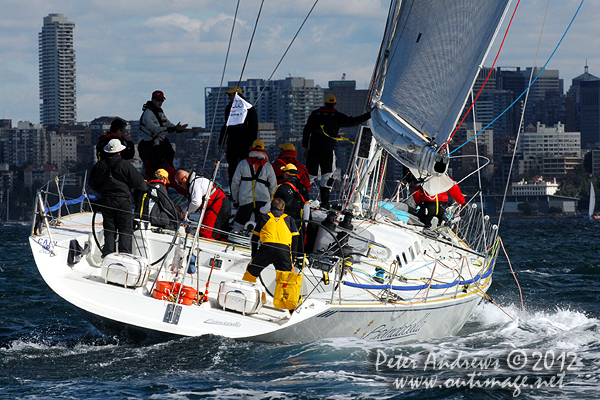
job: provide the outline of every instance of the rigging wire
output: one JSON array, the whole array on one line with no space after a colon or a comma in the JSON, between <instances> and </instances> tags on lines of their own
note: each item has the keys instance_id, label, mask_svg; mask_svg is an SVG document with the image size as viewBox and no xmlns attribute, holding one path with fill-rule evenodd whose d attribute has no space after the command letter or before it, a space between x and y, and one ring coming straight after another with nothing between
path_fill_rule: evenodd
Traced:
<instances>
[{"instance_id":1,"label":"rigging wire","mask_svg":"<svg viewBox=\"0 0 600 400\"><path fill-rule=\"evenodd\" d=\"M442 147L439 152L441 153L448 145L459 128L462 124L473 107L479 96L482 92L487 83L487 82L493 71L498 58L505 42L505 40L512 24L515 15L518 8L520 4L520 0L518 0L504 35L502 41L495 58L491 68L484 82L477 95L462 119L455 129L446 142Z\"/></svg>"},{"instance_id":2,"label":"rigging wire","mask_svg":"<svg viewBox=\"0 0 600 400\"><path fill-rule=\"evenodd\" d=\"M286 49L273 71L269 77L263 88L259 94L254 104L255 107L259 100L271 81L275 73L291 47L308 19L319 0L315 0L315 1L299 28Z\"/></svg>"},{"instance_id":3,"label":"rigging wire","mask_svg":"<svg viewBox=\"0 0 600 400\"><path fill-rule=\"evenodd\" d=\"M225 125L225 129L223 134L222 141L216 161L213 170L209 185L210 189L208 198L216 189L217 191L216 179L219 169L221 159L224 153L224 145L227 140L227 125ZM204 219L208 206L208 201L205 201L202 206L192 245L195 246L199 239L201 224ZM264 2L263 0L257 16L253 33L249 44L244 63L244 67L245 67L258 23ZM243 75L243 68L240 74L240 82ZM186 211L185 219L188 216ZM188 261L188 267L189 265L189 259Z\"/></svg>"},{"instance_id":4,"label":"rigging wire","mask_svg":"<svg viewBox=\"0 0 600 400\"><path fill-rule=\"evenodd\" d=\"M512 267L512 265L508 256L508 254L501 239L500 238L500 243L501 245L508 262L511 272L517 284L517 286L519 290L521 305L521 309L525 311L524 305L522 291L519 282L515 273Z\"/></svg>"},{"instance_id":5,"label":"rigging wire","mask_svg":"<svg viewBox=\"0 0 600 400\"><path fill-rule=\"evenodd\" d=\"M376 82L378 81L378 72L382 67L381 65L383 61L385 52L384 52L387 42L385 33L390 31L388 29L392 23L395 23L395 16L394 11L395 7L393 1L391 1L384 31L384 39L380 46L376 63L372 73L369 91L366 101L365 107L366 109L371 102L375 89ZM349 162L346 168L342 185L342 193L339 201L346 204L346 208L348 206L356 187L357 181L356 177L359 175L359 172L364 164L362 161L356 162ZM351 152L350 160L357 160L356 154L357 155L363 133L360 129L356 138L356 142Z\"/></svg>"},{"instance_id":6,"label":"rigging wire","mask_svg":"<svg viewBox=\"0 0 600 400\"><path fill-rule=\"evenodd\" d=\"M529 93L536 64L539 50L544 29L546 18L550 0L547 0L546 8L543 19L533 64L529 79L529 83L522 111L519 125L512 156L504 193L503 200L501 205L498 226L499 227L501 222L504 208L510 183L520 137L523 128L525 112L528 101Z\"/></svg>"},{"instance_id":7,"label":"rigging wire","mask_svg":"<svg viewBox=\"0 0 600 400\"><path fill-rule=\"evenodd\" d=\"M246 67L250 52L252 46L256 31L261 14L264 3L264 0L262 0L259 9L255 22L254 28L252 33L243 65L241 70L240 75L237 86L239 87L240 86L245 68Z\"/></svg>"},{"instance_id":8,"label":"rigging wire","mask_svg":"<svg viewBox=\"0 0 600 400\"><path fill-rule=\"evenodd\" d=\"M569 24L558 43L554 49L552 53L538 74L528 87L522 92L520 96L511 103L508 107L486 126L479 132L476 134L478 135L494 123L520 100L522 96L524 96L530 88L537 80L555 54L565 37L575 19L579 12L585 0L581 0L581 2L576 11ZM453 150L450 154L455 152L464 146L474 138L472 138Z\"/></svg>"},{"instance_id":9,"label":"rigging wire","mask_svg":"<svg viewBox=\"0 0 600 400\"><path fill-rule=\"evenodd\" d=\"M241 0L238 0L235 11L227 49L223 70L219 87L222 87L227 65L232 42L233 35L240 3ZM220 89L217 98L216 106L215 108L212 119L209 139L207 144L206 149L204 160L202 168L202 173L205 169L206 163L210 147L210 142L212 137L214 133L214 125L218 109L217 105L218 106L221 95L221 91ZM199 160L196 166L198 166Z\"/></svg>"},{"instance_id":10,"label":"rigging wire","mask_svg":"<svg viewBox=\"0 0 600 400\"><path fill-rule=\"evenodd\" d=\"M482 190L481 170L479 162L480 162L478 147L478 141L476 136L475 139L475 147L477 167L477 172L479 187L479 195L481 206L482 224L485 216L484 205L484 200ZM474 108L472 113L473 119L473 134L476 130L476 111ZM482 230L484 237L484 242L486 242L485 229ZM472 103L474 103L473 96L473 92L471 89L471 97Z\"/></svg>"},{"instance_id":11,"label":"rigging wire","mask_svg":"<svg viewBox=\"0 0 600 400\"><path fill-rule=\"evenodd\" d=\"M253 30L248 46L246 54L244 61L237 84L238 90L243 78L243 74L247 63L254 38L262 10L264 4L264 0L262 0L259 9L255 22ZM228 131L228 126L226 122L225 127L223 134L222 141L220 146L218 160L222 159L224 152L224 147L227 141ZM213 177L216 177L216 173L213 173ZM216 113L216 107L215 109L215 115ZM208 152L208 146L207 149Z\"/></svg>"}]
</instances>

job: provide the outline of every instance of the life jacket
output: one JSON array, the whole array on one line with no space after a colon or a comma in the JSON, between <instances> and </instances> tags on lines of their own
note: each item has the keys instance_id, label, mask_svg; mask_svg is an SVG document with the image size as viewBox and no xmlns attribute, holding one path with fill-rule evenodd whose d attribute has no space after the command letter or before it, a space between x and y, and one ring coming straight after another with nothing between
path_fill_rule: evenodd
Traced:
<instances>
[{"instance_id":1,"label":"life jacket","mask_svg":"<svg viewBox=\"0 0 600 400\"><path fill-rule=\"evenodd\" d=\"M245 160L248 162L251 176L242 176L241 179L243 181L252 181L252 196L254 206L255 204L255 184L260 183L269 188L269 182L263 179L258 179L264 166L268 161L268 159L263 159L255 157L249 157Z\"/></svg>"},{"instance_id":2,"label":"life jacket","mask_svg":"<svg viewBox=\"0 0 600 400\"><path fill-rule=\"evenodd\" d=\"M227 197L223 191L214 183L209 193L205 193L202 199L203 202L208 200L209 202L207 206L207 210L218 200ZM194 181L201 178L201 176L197 176L195 172L191 172L188 178L188 194L187 198L190 203L192 201L191 194L190 190Z\"/></svg>"},{"instance_id":3,"label":"life jacket","mask_svg":"<svg viewBox=\"0 0 600 400\"><path fill-rule=\"evenodd\" d=\"M294 191L296 193L300 196L300 200L301 200L303 204L307 202L306 201L304 197L296 187L291 182L287 181L285 181L279 186L283 185L287 185L291 187Z\"/></svg>"},{"instance_id":4,"label":"life jacket","mask_svg":"<svg viewBox=\"0 0 600 400\"><path fill-rule=\"evenodd\" d=\"M153 210L155 206L158 202L158 194L153 186L150 186L150 184L158 182L158 183L162 184L162 181L155 180L148 181L149 189L143 195L140 203L140 207L138 215L141 220L149 221Z\"/></svg>"},{"instance_id":5,"label":"life jacket","mask_svg":"<svg viewBox=\"0 0 600 400\"><path fill-rule=\"evenodd\" d=\"M285 185L289 186L295 193L299 197L295 197L290 204L286 204L286 208L288 208L292 211L299 210L299 218L302 219L304 215L304 205L306 204L306 200L299 190L297 189L295 185L288 181L284 181L280 186ZM277 189L273 192L276 193Z\"/></svg>"},{"instance_id":6,"label":"life jacket","mask_svg":"<svg viewBox=\"0 0 600 400\"><path fill-rule=\"evenodd\" d=\"M288 214L283 214L279 217L275 217L270 211L267 215L269 216L269 220L265 224L261 230L259 235L262 243L274 243L283 244L291 247L292 243L292 233L289 228L285 219Z\"/></svg>"},{"instance_id":7,"label":"life jacket","mask_svg":"<svg viewBox=\"0 0 600 400\"><path fill-rule=\"evenodd\" d=\"M141 129L147 127L143 122L143 117L146 110L149 109L152 111L161 127L164 127L167 120L165 115L161 108L157 108L153 105L152 101L148 101L143 105L142 109L142 113L140 117L140 130L146 135L151 137L151 139L155 139L150 132L145 129Z\"/></svg>"}]
</instances>

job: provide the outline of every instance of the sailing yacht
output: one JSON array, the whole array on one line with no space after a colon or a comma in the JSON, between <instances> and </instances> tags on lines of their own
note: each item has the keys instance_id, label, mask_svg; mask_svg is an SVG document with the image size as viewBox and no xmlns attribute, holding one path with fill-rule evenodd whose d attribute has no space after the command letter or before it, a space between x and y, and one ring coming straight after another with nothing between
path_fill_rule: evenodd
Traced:
<instances>
[{"instance_id":1,"label":"sailing yacht","mask_svg":"<svg viewBox=\"0 0 600 400\"><path fill-rule=\"evenodd\" d=\"M481 1L392 1L369 101L373 107L370 125L362 127L344 183L343 193L335 209L325 210L312 203L309 221L300 221L306 227L307 242L315 243L304 253L298 269L300 296L294 306L281 308L274 267L265 269L256 285L241 281L252 254L246 239L230 233L229 241L206 239L180 229L172 231L153 227L146 221L139 221L133 237L134 255L114 254L101 258L104 233L101 213L94 212L84 185L79 199L66 199L54 183L37 192L37 208L30 243L39 272L49 287L101 330L143 337L218 335L232 338L268 342L304 342L335 337L349 337L386 342L423 340L457 334L490 288L499 245L498 230L475 204L447 209L447 219L426 227L406 208L409 192L391 202L382 198L382 180L388 154L410 169L430 195L441 193L449 188L447 143L507 7L507 0Z\"/></svg>"}]
</instances>

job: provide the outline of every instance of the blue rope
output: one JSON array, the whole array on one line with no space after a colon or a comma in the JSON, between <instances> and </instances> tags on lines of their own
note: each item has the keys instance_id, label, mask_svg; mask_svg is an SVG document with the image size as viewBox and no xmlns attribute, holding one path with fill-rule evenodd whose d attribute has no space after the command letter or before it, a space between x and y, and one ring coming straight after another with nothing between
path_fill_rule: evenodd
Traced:
<instances>
[{"instance_id":1,"label":"blue rope","mask_svg":"<svg viewBox=\"0 0 600 400\"><path fill-rule=\"evenodd\" d=\"M577 10L568 26L554 50L536 77L517 99L512 103L500 114L493 120L470 139L449 153L450 155L452 154L464 146L485 130L495 122L510 109L514 106L521 97L524 96L545 69L548 64L553 57L563 40L579 12L581 7L585 0L582 0Z\"/></svg>"},{"instance_id":2,"label":"blue rope","mask_svg":"<svg viewBox=\"0 0 600 400\"><path fill-rule=\"evenodd\" d=\"M78 198L70 200L66 200L66 201L61 199L57 204L51 207L45 207L45 212L52 212L57 210L63 206L64 205L69 205L78 204L85 200L86 196L87 195L82 195ZM88 195L89 199L94 200L102 197L100 196L92 195Z\"/></svg>"}]
</instances>

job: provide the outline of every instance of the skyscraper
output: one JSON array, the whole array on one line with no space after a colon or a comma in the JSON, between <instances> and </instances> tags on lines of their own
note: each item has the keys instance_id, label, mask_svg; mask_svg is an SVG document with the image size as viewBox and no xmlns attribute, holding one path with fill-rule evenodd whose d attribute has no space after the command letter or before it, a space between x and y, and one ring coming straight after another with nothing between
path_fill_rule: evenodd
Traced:
<instances>
[{"instance_id":1,"label":"skyscraper","mask_svg":"<svg viewBox=\"0 0 600 400\"><path fill-rule=\"evenodd\" d=\"M73 32L76 24L70 21L62 14L49 14L44 20L44 24L39 35L39 89L41 102L40 107L40 121L42 125L52 125L72 123L76 122L76 87L75 54L73 42Z\"/></svg>"}]
</instances>

